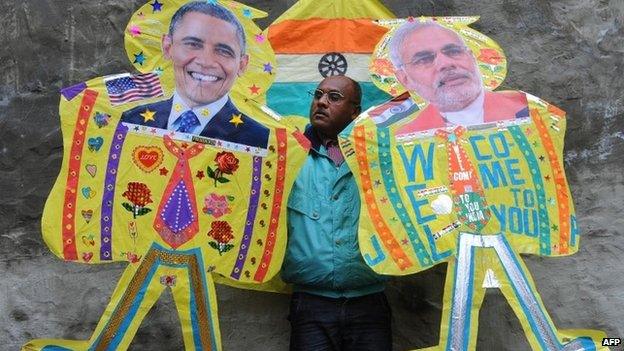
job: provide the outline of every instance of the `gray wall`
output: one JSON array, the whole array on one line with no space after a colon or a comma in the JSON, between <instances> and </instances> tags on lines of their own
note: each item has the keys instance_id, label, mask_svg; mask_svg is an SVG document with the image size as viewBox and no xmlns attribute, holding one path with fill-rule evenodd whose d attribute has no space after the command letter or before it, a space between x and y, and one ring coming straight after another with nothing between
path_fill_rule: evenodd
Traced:
<instances>
[{"instance_id":1,"label":"gray wall","mask_svg":"<svg viewBox=\"0 0 624 351\"><path fill-rule=\"evenodd\" d=\"M123 31L132 12L144 2L139 0L2 0L0 8L0 200L0 349L14 350L33 337L88 339L125 265L115 264L92 266L63 262L51 255L41 240L39 215L61 164L62 144L58 118L59 88L98 76L132 70L123 50ZM384 0L397 16L440 15L482 15L475 27L496 40L507 52L510 73L502 88L525 90L567 110L569 127L566 142L566 170L574 197L582 235L581 248L577 255L561 258L525 257L542 297L558 328L593 328L605 330L610 336L624 337L624 229L624 140L624 82L624 30L623 24L624 4L621 0L493 1L471 0L462 1L444 0L412 1ZM288 341L287 296L218 287L222 337L225 350L286 350ZM395 350L403 350L437 344L445 267L437 267L421 274L392 280L388 290L394 312ZM518 321L499 292L489 292L480 314L479 350L523 350L528 348ZM177 318L170 294L164 296L146 319L132 345L132 350L173 350L183 348ZM259 24L263 28L295 1L244 1L271 14Z\"/></svg>"}]
</instances>

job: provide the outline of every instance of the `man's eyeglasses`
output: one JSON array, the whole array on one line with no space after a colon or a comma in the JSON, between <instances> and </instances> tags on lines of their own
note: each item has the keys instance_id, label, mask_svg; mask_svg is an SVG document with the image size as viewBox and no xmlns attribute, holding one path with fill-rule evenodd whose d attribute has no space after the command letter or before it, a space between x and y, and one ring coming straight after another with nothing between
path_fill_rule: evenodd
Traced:
<instances>
[{"instance_id":1,"label":"man's eyeglasses","mask_svg":"<svg viewBox=\"0 0 624 351\"><path fill-rule=\"evenodd\" d=\"M431 66L435 60L437 53L430 51L422 51L415 54L411 61L405 63L400 66L409 65L418 68L425 68ZM452 59L458 59L464 55L468 52L468 48L464 46L454 44L450 44L443 47L439 52Z\"/></svg>"},{"instance_id":2,"label":"man's eyeglasses","mask_svg":"<svg viewBox=\"0 0 624 351\"><path fill-rule=\"evenodd\" d=\"M308 94L312 96L315 100L320 100L325 95L327 95L327 99L329 103L337 103L347 98L344 95L339 92L335 91L331 91L325 92L319 89L315 89L314 91L308 91Z\"/></svg>"}]
</instances>

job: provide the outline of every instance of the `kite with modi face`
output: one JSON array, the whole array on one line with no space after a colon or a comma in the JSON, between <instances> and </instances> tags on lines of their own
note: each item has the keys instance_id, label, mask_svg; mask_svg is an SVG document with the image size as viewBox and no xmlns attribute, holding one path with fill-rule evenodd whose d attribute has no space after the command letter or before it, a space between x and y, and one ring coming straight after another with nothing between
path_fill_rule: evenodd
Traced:
<instances>
[{"instance_id":1,"label":"kite with modi face","mask_svg":"<svg viewBox=\"0 0 624 351\"><path fill-rule=\"evenodd\" d=\"M340 137L341 147L358 183L363 204L360 217L359 242L364 259L378 274L405 275L421 271L443 262L448 262L439 345L427 350L472 350L476 348L478 313L487 288L499 288L518 317L530 345L535 350L595 350L601 348L603 333L595 331L573 331L557 330L548 314L519 253L547 256L571 255L578 250L579 236L573 204L563 168L562 152L566 120L564 111L532 95L519 91L493 91L506 76L506 60L500 47L486 36L468 27L477 17L440 17L379 21L391 29L377 46L370 65L372 82L396 97L382 105L368 109Z\"/></svg>"},{"instance_id":2,"label":"kite with modi face","mask_svg":"<svg viewBox=\"0 0 624 351\"><path fill-rule=\"evenodd\" d=\"M252 20L267 14L234 1L152 1L142 6L132 17L125 33L127 55L140 73L99 77L63 90L60 105L64 152L62 168L46 204L42 221L44 239L53 253L64 260L89 264L127 261L128 265L90 339L83 341L55 340L34 340L23 347L27 350L126 350L144 317L165 289L171 290L182 327L185 349L220 350L221 345L212 272L230 281L248 286L269 282L280 268L286 242L285 203L295 176L307 153L308 143L301 133L282 122L279 116L264 106L264 94L272 82L275 59L272 49Z\"/></svg>"}]
</instances>

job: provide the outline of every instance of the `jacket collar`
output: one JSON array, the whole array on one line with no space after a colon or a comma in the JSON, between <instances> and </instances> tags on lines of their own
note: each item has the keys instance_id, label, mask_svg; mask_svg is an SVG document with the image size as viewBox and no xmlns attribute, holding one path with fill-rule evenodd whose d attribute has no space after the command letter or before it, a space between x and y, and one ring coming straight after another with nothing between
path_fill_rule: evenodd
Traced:
<instances>
[{"instance_id":1,"label":"jacket collar","mask_svg":"<svg viewBox=\"0 0 624 351\"><path fill-rule=\"evenodd\" d=\"M320 151L320 147L322 144L322 142L313 128L311 124L308 124L305 129L304 134L308 139L311 143L311 148L318 152Z\"/></svg>"}]
</instances>

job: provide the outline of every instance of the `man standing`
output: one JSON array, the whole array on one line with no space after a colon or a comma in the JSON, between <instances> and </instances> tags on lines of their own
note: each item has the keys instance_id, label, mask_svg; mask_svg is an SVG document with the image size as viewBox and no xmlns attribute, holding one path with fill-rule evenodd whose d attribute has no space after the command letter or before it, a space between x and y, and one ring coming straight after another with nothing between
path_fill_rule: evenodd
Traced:
<instances>
[{"instance_id":1,"label":"man standing","mask_svg":"<svg viewBox=\"0 0 624 351\"><path fill-rule=\"evenodd\" d=\"M176 11L171 20L168 34L163 37L162 42L163 56L172 61L174 72L176 91L171 99L136 107L123 113L121 120L125 122L209 137L235 143L258 147L266 147L270 130L240 112L234 105L228 95L237 77L243 73L248 65L249 57L246 53L246 44L244 30L237 18L228 10L220 5L202 1L196 1L185 4Z\"/></svg>"},{"instance_id":2,"label":"man standing","mask_svg":"<svg viewBox=\"0 0 624 351\"><path fill-rule=\"evenodd\" d=\"M467 126L528 116L527 101L525 95L519 92L493 92L485 91L474 55L459 36L454 32L432 21L424 22L414 21L403 24L393 36L389 44L391 60L395 68L395 76L408 90L413 91L427 101L429 105L419 113L417 118L410 121L399 129L397 135L452 125L460 125ZM397 99L406 99L408 94Z\"/></svg>"},{"instance_id":3,"label":"man standing","mask_svg":"<svg viewBox=\"0 0 624 351\"><path fill-rule=\"evenodd\" d=\"M328 350L390 350L392 346L391 335L391 312L383 290L385 278L377 275L366 265L360 254L357 237L360 208L360 201L355 180L337 145L337 135L360 113L361 89L358 83L345 76L332 76L324 79L313 93L313 100L310 110L310 123L304 132L313 145L294 185L288 203L288 225L289 239L282 272L283 280L293 284L294 292L291 301L289 319L292 327L290 350Z\"/></svg>"}]
</instances>

